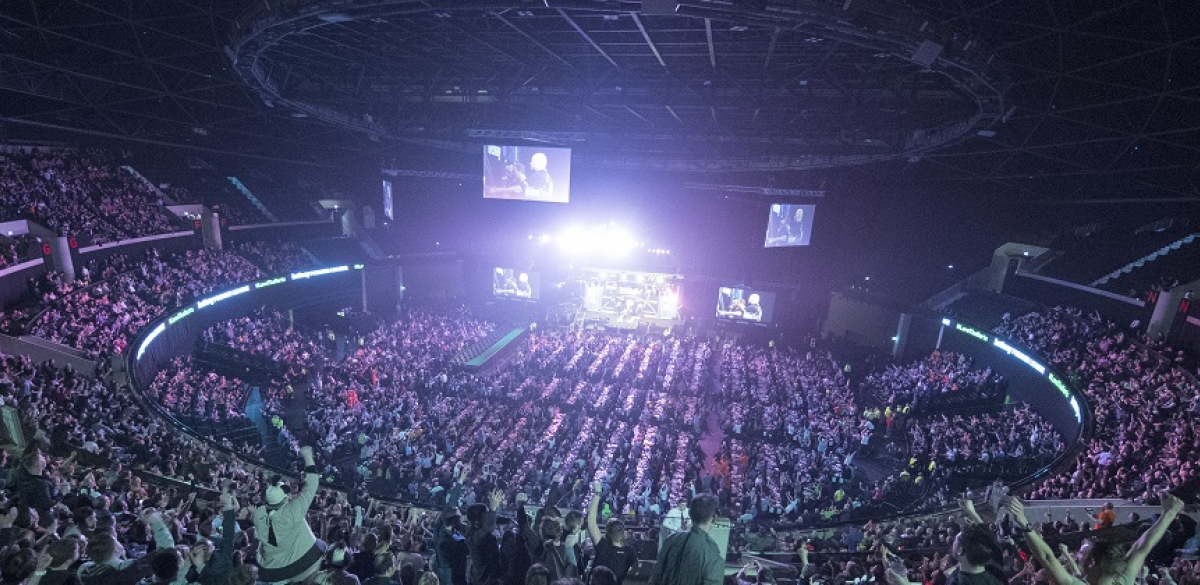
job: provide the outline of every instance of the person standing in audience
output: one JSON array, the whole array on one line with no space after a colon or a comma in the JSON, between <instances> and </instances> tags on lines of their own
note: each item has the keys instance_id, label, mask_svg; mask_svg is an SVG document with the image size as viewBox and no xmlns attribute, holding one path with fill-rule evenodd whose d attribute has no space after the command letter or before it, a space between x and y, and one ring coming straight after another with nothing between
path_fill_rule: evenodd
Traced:
<instances>
[{"instance_id":1,"label":"person standing in audience","mask_svg":"<svg viewBox=\"0 0 1200 585\"><path fill-rule=\"evenodd\" d=\"M687 529L688 515L687 500L680 499L677 505L666 513L663 523L663 527L671 531L672 533L681 532Z\"/></svg>"},{"instance_id":2,"label":"person standing in audience","mask_svg":"<svg viewBox=\"0 0 1200 585\"><path fill-rule=\"evenodd\" d=\"M1084 544L1081 568L1083 578L1075 576L1058 560L1051 549L1026 518L1023 502L1019 498L1009 497L1005 503L1006 510L1012 515L1018 532L1023 533L1035 559L1045 568L1053 585L1122 585L1141 582L1141 574L1147 558L1166 533L1171 524L1183 509L1184 503L1168 491L1161 494L1162 512L1158 518L1126 552L1118 543L1108 540L1090 541Z\"/></svg>"},{"instance_id":3,"label":"person standing in audience","mask_svg":"<svg viewBox=\"0 0 1200 585\"><path fill-rule=\"evenodd\" d=\"M689 514L692 524L691 530L673 535L666 540L660 550L648 585L720 585L724 578L724 560L720 554L719 547L709 534L713 527L717 512L718 503L715 497L708 494L702 494L693 499L689 507Z\"/></svg>"},{"instance_id":4,"label":"person standing in audience","mask_svg":"<svg viewBox=\"0 0 1200 585\"><path fill-rule=\"evenodd\" d=\"M466 517L469 527L467 538L470 562L469 573L469 581L474 585L485 584L501 576L501 564L499 544L495 535L496 515L504 496L503 490L495 490L491 492L488 506L481 503L473 504L466 509Z\"/></svg>"},{"instance_id":5,"label":"person standing in audience","mask_svg":"<svg viewBox=\"0 0 1200 585\"><path fill-rule=\"evenodd\" d=\"M319 479L312 448L306 445L299 450L304 462L304 485L296 496L289 499L282 485L282 479L277 479L266 488L264 505L255 510L253 518L254 527L261 544L258 554L259 580L271 583L287 583L302 582L318 570L325 550L325 543L317 539L307 521L306 515L317 492Z\"/></svg>"},{"instance_id":6,"label":"person standing in audience","mask_svg":"<svg viewBox=\"0 0 1200 585\"><path fill-rule=\"evenodd\" d=\"M598 527L598 514L599 504L602 497L602 485L597 481L592 487L592 495L588 503L587 518L587 531L594 544L592 564L593 571L602 567L607 568L614 575L617 585L621 584L637 563L636 552L631 548L626 546L625 538L626 534L623 522L617 518L610 518L606 523L603 535Z\"/></svg>"},{"instance_id":7,"label":"person standing in audience","mask_svg":"<svg viewBox=\"0 0 1200 585\"><path fill-rule=\"evenodd\" d=\"M114 532L105 532L94 536L87 541L87 556L90 560L81 565L77 574L83 585L133 585L152 574L152 565L153 555L147 555L135 560L127 558L125 548ZM160 513L152 508L146 508L141 515L141 519L152 532L156 551L170 549L176 544Z\"/></svg>"}]
</instances>

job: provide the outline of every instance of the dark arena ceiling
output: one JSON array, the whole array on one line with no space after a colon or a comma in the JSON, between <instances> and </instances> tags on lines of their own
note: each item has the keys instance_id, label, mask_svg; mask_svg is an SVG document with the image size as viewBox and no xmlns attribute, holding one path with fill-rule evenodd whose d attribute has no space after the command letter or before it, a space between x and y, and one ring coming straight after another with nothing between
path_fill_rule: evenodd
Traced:
<instances>
[{"instance_id":1,"label":"dark arena ceiling","mask_svg":"<svg viewBox=\"0 0 1200 585\"><path fill-rule=\"evenodd\" d=\"M152 0L100 2L13 0L0 7L0 113L10 135L46 128L322 165L363 158L411 161L410 168L470 172L461 162L483 142L532 142L575 147L576 165L602 168L667 170L741 176L757 173L809 182L843 166L919 188L1002 194L1024 201L1192 201L1200 198L1200 15L1186 3L1152 0L1102 2L1025 0L760 0L664 2L612 0L481 1Z\"/></svg>"}]
</instances>

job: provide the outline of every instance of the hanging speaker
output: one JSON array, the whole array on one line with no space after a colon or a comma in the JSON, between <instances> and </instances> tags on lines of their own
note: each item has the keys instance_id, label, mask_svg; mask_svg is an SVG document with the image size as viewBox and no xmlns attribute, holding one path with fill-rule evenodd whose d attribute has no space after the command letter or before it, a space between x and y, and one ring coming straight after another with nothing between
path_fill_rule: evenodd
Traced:
<instances>
[{"instance_id":1,"label":"hanging speaker","mask_svg":"<svg viewBox=\"0 0 1200 585\"><path fill-rule=\"evenodd\" d=\"M927 40L922 42L920 46L916 49L911 58L916 63L927 68L931 67L943 50L943 45Z\"/></svg>"}]
</instances>

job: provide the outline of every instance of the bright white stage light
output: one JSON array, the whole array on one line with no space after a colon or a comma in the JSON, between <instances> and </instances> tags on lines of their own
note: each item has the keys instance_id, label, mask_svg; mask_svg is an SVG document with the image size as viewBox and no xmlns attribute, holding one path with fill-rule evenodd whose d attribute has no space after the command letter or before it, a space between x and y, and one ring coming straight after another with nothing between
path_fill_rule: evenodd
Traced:
<instances>
[{"instance_id":1,"label":"bright white stage light","mask_svg":"<svg viewBox=\"0 0 1200 585\"><path fill-rule=\"evenodd\" d=\"M589 255L603 253L612 257L620 257L627 254L638 246L636 239L628 232L614 224L608 224L585 229L577 227L569 227L555 239L563 252L570 255Z\"/></svg>"},{"instance_id":2,"label":"bright white stage light","mask_svg":"<svg viewBox=\"0 0 1200 585\"><path fill-rule=\"evenodd\" d=\"M601 233L600 242L606 252L611 256L618 257L625 256L637 246L634 237L624 230L611 225L610 228Z\"/></svg>"},{"instance_id":3,"label":"bright white stage light","mask_svg":"<svg viewBox=\"0 0 1200 585\"><path fill-rule=\"evenodd\" d=\"M578 227L572 226L563 231L557 238L557 242L561 249L568 254L580 254L585 252L590 246L590 240L585 232Z\"/></svg>"}]
</instances>

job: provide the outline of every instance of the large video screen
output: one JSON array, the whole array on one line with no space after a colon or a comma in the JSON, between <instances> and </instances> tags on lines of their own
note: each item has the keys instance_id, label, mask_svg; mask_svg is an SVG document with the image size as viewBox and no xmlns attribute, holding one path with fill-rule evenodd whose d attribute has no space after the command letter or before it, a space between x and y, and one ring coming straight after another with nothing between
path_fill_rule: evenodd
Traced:
<instances>
[{"instance_id":1,"label":"large video screen","mask_svg":"<svg viewBox=\"0 0 1200 585\"><path fill-rule=\"evenodd\" d=\"M808 246L810 241L815 205L772 204L770 212L765 243L766 248L779 247Z\"/></svg>"},{"instance_id":2,"label":"large video screen","mask_svg":"<svg viewBox=\"0 0 1200 585\"><path fill-rule=\"evenodd\" d=\"M383 214L390 220L394 220L394 207L392 191L392 183L385 179L382 182L383 208Z\"/></svg>"},{"instance_id":3,"label":"large video screen","mask_svg":"<svg viewBox=\"0 0 1200 585\"><path fill-rule=\"evenodd\" d=\"M737 321L761 323L766 324L772 321L776 293L741 287L720 287L719 292L716 314L718 318Z\"/></svg>"},{"instance_id":4,"label":"large video screen","mask_svg":"<svg viewBox=\"0 0 1200 585\"><path fill-rule=\"evenodd\" d=\"M682 277L672 274L619 271L588 270L583 277L583 307L585 311L603 316L616 324L636 325L643 320L665 320L676 321L680 319L680 307L679 288Z\"/></svg>"},{"instance_id":5,"label":"large video screen","mask_svg":"<svg viewBox=\"0 0 1200 585\"><path fill-rule=\"evenodd\" d=\"M541 146L515 146L485 145L484 150L484 198L563 203L569 203L571 162L571 150L567 148L552 148Z\"/></svg>"},{"instance_id":6,"label":"large video screen","mask_svg":"<svg viewBox=\"0 0 1200 585\"><path fill-rule=\"evenodd\" d=\"M493 296L498 297L520 299L538 299L540 294L540 279L537 273L508 268L496 267L493 271L492 286Z\"/></svg>"}]
</instances>

